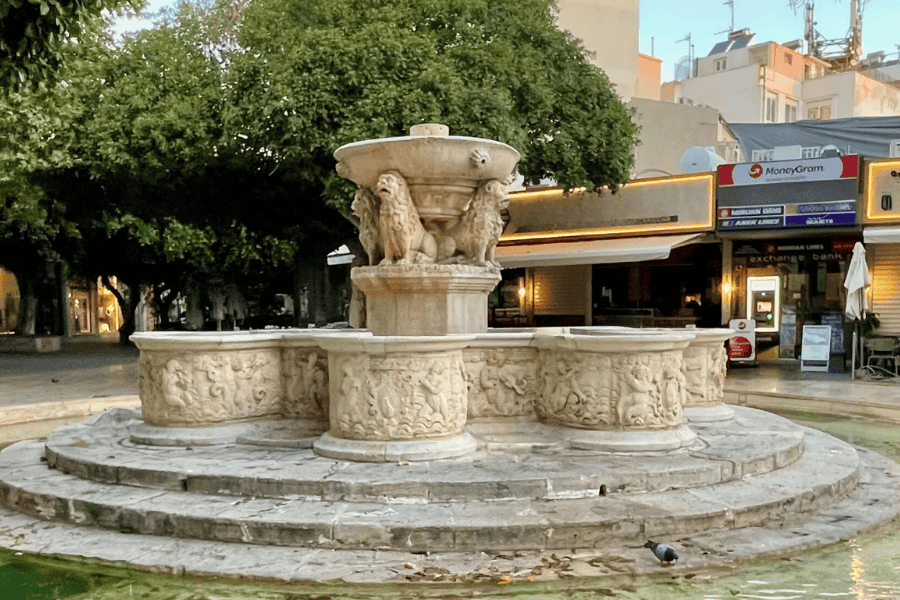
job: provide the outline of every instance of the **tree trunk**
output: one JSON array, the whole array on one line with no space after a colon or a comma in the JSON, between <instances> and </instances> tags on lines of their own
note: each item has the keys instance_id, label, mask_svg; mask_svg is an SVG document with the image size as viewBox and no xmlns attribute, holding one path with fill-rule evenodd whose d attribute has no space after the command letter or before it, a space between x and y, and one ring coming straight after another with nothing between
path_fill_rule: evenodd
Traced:
<instances>
[{"instance_id":1,"label":"tree trunk","mask_svg":"<svg viewBox=\"0 0 900 600\"><path fill-rule=\"evenodd\" d=\"M127 283L126 284L130 290L127 298L113 285L107 275L102 275L101 280L104 286L113 294L117 301L123 316L123 321L119 331L119 343L123 345L131 345L130 336L135 332L135 297L140 295L139 288Z\"/></svg>"},{"instance_id":2,"label":"tree trunk","mask_svg":"<svg viewBox=\"0 0 900 600\"><path fill-rule=\"evenodd\" d=\"M317 326L325 326L328 321L328 311L326 295L327 274L318 264L305 263L298 265L296 280L298 289L306 288L306 294L308 310L308 322ZM299 295L296 311L299 313Z\"/></svg>"},{"instance_id":3,"label":"tree trunk","mask_svg":"<svg viewBox=\"0 0 900 600\"><path fill-rule=\"evenodd\" d=\"M15 330L15 335L34 336L36 333L37 310L38 302L34 279L26 275L15 274L18 282L20 293L20 303L18 319Z\"/></svg>"}]
</instances>

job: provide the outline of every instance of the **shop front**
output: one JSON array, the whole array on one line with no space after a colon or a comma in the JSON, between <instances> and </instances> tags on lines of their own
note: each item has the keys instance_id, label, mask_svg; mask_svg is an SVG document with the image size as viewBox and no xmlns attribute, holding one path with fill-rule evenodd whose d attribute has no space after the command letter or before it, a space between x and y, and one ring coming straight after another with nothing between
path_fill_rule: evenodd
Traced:
<instances>
[{"instance_id":1,"label":"shop front","mask_svg":"<svg viewBox=\"0 0 900 600\"><path fill-rule=\"evenodd\" d=\"M687 325L718 326L721 313L721 250L718 241L711 234L714 227L714 175L710 173L631 181L614 194L580 190L543 189L510 194L509 221L495 254L503 269L501 283L491 300L491 324L495 326L618 325L641 327L681 327Z\"/></svg>"},{"instance_id":2,"label":"shop front","mask_svg":"<svg viewBox=\"0 0 900 600\"><path fill-rule=\"evenodd\" d=\"M859 158L855 156L723 165L718 168L717 197L717 233L723 240L723 279L728 290L727 307L730 319L754 320L758 354L761 359L774 358L800 359L803 353L804 331L819 333L824 325L830 329L830 368L842 371L849 356L851 324L843 317L847 291L843 286L855 242L863 240L857 214L859 187Z\"/></svg>"},{"instance_id":3,"label":"shop front","mask_svg":"<svg viewBox=\"0 0 900 600\"><path fill-rule=\"evenodd\" d=\"M866 179L864 225L863 234L867 260L872 277L871 296L871 312L878 318L875 333L881 336L900 336L900 159L874 160L866 164Z\"/></svg>"},{"instance_id":4,"label":"shop front","mask_svg":"<svg viewBox=\"0 0 900 600\"><path fill-rule=\"evenodd\" d=\"M122 324L123 320L118 302L114 294L98 280L87 284L78 280L70 281L68 285L67 297L68 301L69 336L92 335L118 331ZM117 279L113 277L110 282L119 289Z\"/></svg>"}]
</instances>

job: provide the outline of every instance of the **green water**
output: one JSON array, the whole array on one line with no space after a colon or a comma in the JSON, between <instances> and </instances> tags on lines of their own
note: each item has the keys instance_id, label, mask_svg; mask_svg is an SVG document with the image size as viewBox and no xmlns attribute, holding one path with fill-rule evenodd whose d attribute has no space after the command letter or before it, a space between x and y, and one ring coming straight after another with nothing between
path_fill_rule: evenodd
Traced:
<instances>
[{"instance_id":1,"label":"green water","mask_svg":"<svg viewBox=\"0 0 900 600\"><path fill-rule=\"evenodd\" d=\"M825 549L798 554L785 559L740 565L726 569L699 571L666 576L620 579L572 579L550 582L515 581L511 583L374 585L264 583L148 574L125 568L80 561L22 555L0 549L0 600L118 600L131 598L153 600L369 600L498 598L547 599L551 598L593 599L609 597L639 600L699 599L708 600L739 598L778 600L805 599L900 600L900 521ZM900 426L852 419L785 413L788 418L822 430L851 443L864 445L900 462Z\"/></svg>"}]
</instances>

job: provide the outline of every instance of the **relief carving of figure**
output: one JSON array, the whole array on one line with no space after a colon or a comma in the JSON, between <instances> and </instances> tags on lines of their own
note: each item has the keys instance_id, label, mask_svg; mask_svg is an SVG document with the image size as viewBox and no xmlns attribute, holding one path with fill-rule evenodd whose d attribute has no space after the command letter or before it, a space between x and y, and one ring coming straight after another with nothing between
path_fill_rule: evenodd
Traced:
<instances>
[{"instance_id":1,"label":"relief carving of figure","mask_svg":"<svg viewBox=\"0 0 900 600\"><path fill-rule=\"evenodd\" d=\"M323 414L327 414L328 406L328 380L327 371L320 365L316 363L312 376L313 382L311 390L312 398L315 404Z\"/></svg>"},{"instance_id":2,"label":"relief carving of figure","mask_svg":"<svg viewBox=\"0 0 900 600\"><path fill-rule=\"evenodd\" d=\"M703 403L706 399L707 384L704 378L705 373L704 366L706 355L705 350L699 352L691 348L684 350L684 366L686 381L686 390L689 397L688 404L698 404Z\"/></svg>"},{"instance_id":3,"label":"relief carving of figure","mask_svg":"<svg viewBox=\"0 0 900 600\"><path fill-rule=\"evenodd\" d=\"M436 243L432 234L427 232L421 222L417 211L414 205L405 179L398 172L388 171L380 176L375 191L381 199L381 206L379 212L379 227L384 258L380 264L434 263L437 251Z\"/></svg>"},{"instance_id":4,"label":"relief carving of figure","mask_svg":"<svg viewBox=\"0 0 900 600\"><path fill-rule=\"evenodd\" d=\"M683 410L685 387L685 377L680 368L676 365L670 363L664 367L663 382L662 407L663 417L668 421L680 421Z\"/></svg>"},{"instance_id":5,"label":"relief carving of figure","mask_svg":"<svg viewBox=\"0 0 900 600\"><path fill-rule=\"evenodd\" d=\"M585 400L584 404L580 407L576 416L581 424L593 426L612 423L610 402L603 385L603 381L608 379L609 359L602 363L592 363L587 365L584 375L584 382L581 386Z\"/></svg>"},{"instance_id":6,"label":"relief carving of figure","mask_svg":"<svg viewBox=\"0 0 900 600\"><path fill-rule=\"evenodd\" d=\"M434 420L445 421L450 415L446 396L442 388L444 382L437 363L432 363L428 373L421 379L420 383L425 391L425 403L430 409Z\"/></svg>"},{"instance_id":7,"label":"relief carving of figure","mask_svg":"<svg viewBox=\"0 0 900 600\"><path fill-rule=\"evenodd\" d=\"M500 212L510 204L506 185L497 180L489 180L480 185L468 209L457 224L448 230L438 241L438 261L444 263L455 263L500 267L495 258L495 249L504 226Z\"/></svg>"},{"instance_id":8,"label":"relief carving of figure","mask_svg":"<svg viewBox=\"0 0 900 600\"><path fill-rule=\"evenodd\" d=\"M654 420L653 407L653 394L655 387L652 381L652 374L648 366L636 364L628 372L625 377L625 382L627 386L627 391L621 394L618 406L618 416L620 424L642 426L648 425Z\"/></svg>"},{"instance_id":9,"label":"relief carving of figure","mask_svg":"<svg viewBox=\"0 0 900 600\"><path fill-rule=\"evenodd\" d=\"M724 387L727 371L726 372L727 354L724 346L719 346L711 350L712 358L709 376L710 380L708 402L720 402L724 396Z\"/></svg>"},{"instance_id":10,"label":"relief carving of figure","mask_svg":"<svg viewBox=\"0 0 900 600\"><path fill-rule=\"evenodd\" d=\"M504 362L498 372L500 381L507 387L519 395L525 395L526 391L527 379L524 373L524 369Z\"/></svg>"},{"instance_id":11,"label":"relief carving of figure","mask_svg":"<svg viewBox=\"0 0 900 600\"><path fill-rule=\"evenodd\" d=\"M368 264L372 266L377 265L383 257L383 254L380 241L378 209L379 198L368 188L359 188L356 192L354 199L351 205L352 214L358 219L359 236L360 242L368 258Z\"/></svg>"},{"instance_id":12,"label":"relief carving of figure","mask_svg":"<svg viewBox=\"0 0 900 600\"><path fill-rule=\"evenodd\" d=\"M182 409L186 408L188 402L192 401L190 389L190 384L189 377L181 363L174 359L170 359L162 373L162 384L163 398L166 404L173 409Z\"/></svg>"},{"instance_id":13,"label":"relief carving of figure","mask_svg":"<svg viewBox=\"0 0 900 600\"><path fill-rule=\"evenodd\" d=\"M587 400L580 387L576 373L576 368L569 365L564 360L558 360L557 367L560 375L559 382L553 394L555 398L555 405L557 412L561 413L567 411L573 413L578 405L582 404Z\"/></svg>"},{"instance_id":14,"label":"relief carving of figure","mask_svg":"<svg viewBox=\"0 0 900 600\"><path fill-rule=\"evenodd\" d=\"M482 369L479 377L482 391L489 406L496 408L499 404L500 387L498 360L496 353L487 353L485 357L485 365Z\"/></svg>"}]
</instances>

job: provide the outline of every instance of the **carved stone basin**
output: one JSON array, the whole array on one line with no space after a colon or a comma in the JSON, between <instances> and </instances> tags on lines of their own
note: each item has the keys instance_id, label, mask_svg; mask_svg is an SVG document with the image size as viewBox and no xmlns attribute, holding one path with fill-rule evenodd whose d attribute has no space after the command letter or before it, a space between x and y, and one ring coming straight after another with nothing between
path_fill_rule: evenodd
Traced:
<instances>
[{"instance_id":1,"label":"carved stone basin","mask_svg":"<svg viewBox=\"0 0 900 600\"><path fill-rule=\"evenodd\" d=\"M489 180L506 181L515 170L520 154L512 147L499 141L463 136L450 136L448 128L442 125L427 124L412 127L410 136L386 138L355 142L342 146L334 152L337 173L364 188L375 188L381 175L390 171L398 172L406 179L411 197L421 219L427 223L441 223L458 219L467 208L480 181Z\"/></svg>"}]
</instances>

